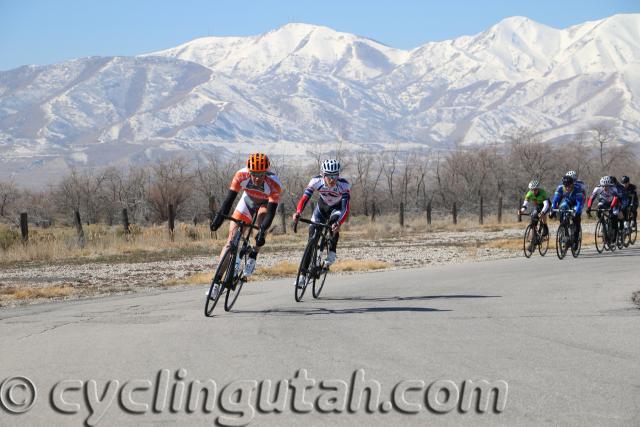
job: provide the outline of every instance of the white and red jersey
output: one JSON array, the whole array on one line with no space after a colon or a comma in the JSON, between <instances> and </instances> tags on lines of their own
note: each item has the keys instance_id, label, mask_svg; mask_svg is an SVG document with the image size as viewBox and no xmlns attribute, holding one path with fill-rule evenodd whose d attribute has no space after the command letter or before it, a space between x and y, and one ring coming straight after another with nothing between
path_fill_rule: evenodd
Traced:
<instances>
[{"instance_id":1,"label":"white and red jersey","mask_svg":"<svg viewBox=\"0 0 640 427\"><path fill-rule=\"evenodd\" d=\"M297 205L297 212L302 212L308 200L312 197L313 193L317 191L320 196L320 203L337 210L341 211L339 222L342 224L346 219L349 212L350 191L351 185L345 178L337 178L335 186L331 187L327 186L323 177L319 175L312 178L310 181Z\"/></svg>"},{"instance_id":2,"label":"white and red jersey","mask_svg":"<svg viewBox=\"0 0 640 427\"><path fill-rule=\"evenodd\" d=\"M279 203L283 187L277 175L271 172L267 173L261 186L257 186L253 184L249 170L246 167L239 170L235 173L230 185L230 190L237 192L244 190L245 195L254 203L260 205L266 202L275 203Z\"/></svg>"},{"instance_id":3,"label":"white and red jersey","mask_svg":"<svg viewBox=\"0 0 640 427\"><path fill-rule=\"evenodd\" d=\"M616 205L619 200L619 196L618 192L616 188L612 186L605 187L601 186L594 187L594 189L589 199L587 204L589 208L591 208L593 201L597 199L598 203L603 203L610 204L612 208Z\"/></svg>"}]
</instances>

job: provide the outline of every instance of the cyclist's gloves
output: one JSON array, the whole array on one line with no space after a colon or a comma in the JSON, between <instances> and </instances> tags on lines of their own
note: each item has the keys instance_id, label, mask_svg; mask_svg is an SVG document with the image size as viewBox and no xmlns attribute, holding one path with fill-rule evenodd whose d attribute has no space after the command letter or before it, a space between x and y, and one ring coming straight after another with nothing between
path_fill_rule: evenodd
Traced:
<instances>
[{"instance_id":1,"label":"cyclist's gloves","mask_svg":"<svg viewBox=\"0 0 640 427\"><path fill-rule=\"evenodd\" d=\"M258 247L262 247L265 243L265 236L266 232L261 228L257 235L256 236L256 246Z\"/></svg>"},{"instance_id":2,"label":"cyclist's gloves","mask_svg":"<svg viewBox=\"0 0 640 427\"><path fill-rule=\"evenodd\" d=\"M218 212L214 217L210 225L210 229L211 231L215 231L221 226L224 221L224 218L221 213Z\"/></svg>"}]
</instances>

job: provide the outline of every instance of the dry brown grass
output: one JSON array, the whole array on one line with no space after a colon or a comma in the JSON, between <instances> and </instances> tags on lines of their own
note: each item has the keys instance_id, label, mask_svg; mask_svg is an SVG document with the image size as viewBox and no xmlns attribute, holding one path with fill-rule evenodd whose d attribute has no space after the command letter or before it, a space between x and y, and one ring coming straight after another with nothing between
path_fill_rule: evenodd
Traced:
<instances>
[{"instance_id":1,"label":"dry brown grass","mask_svg":"<svg viewBox=\"0 0 640 427\"><path fill-rule=\"evenodd\" d=\"M166 280L162 284L165 286L190 285L200 285L209 284L213 277L213 272L202 272L189 275L183 278L175 278Z\"/></svg>"},{"instance_id":2,"label":"dry brown grass","mask_svg":"<svg viewBox=\"0 0 640 427\"><path fill-rule=\"evenodd\" d=\"M377 270L384 269L392 267L392 264L384 261L372 259L357 260L351 259L347 259L338 261L331 267L331 271L338 272L368 271L373 270Z\"/></svg>"},{"instance_id":3,"label":"dry brown grass","mask_svg":"<svg viewBox=\"0 0 640 427\"><path fill-rule=\"evenodd\" d=\"M0 288L0 301L23 300L41 298L57 298L71 296L75 291L73 286L64 284L66 285L37 288L28 287L24 288L12 287Z\"/></svg>"},{"instance_id":4,"label":"dry brown grass","mask_svg":"<svg viewBox=\"0 0 640 427\"><path fill-rule=\"evenodd\" d=\"M84 226L85 244L83 248L79 247L75 229L71 227L55 227L44 229L37 227L30 227L29 243L23 245L19 238L19 229L0 224L0 266L28 262L60 262L71 263L94 262L134 262L191 256L217 254L227 237L227 228L223 227L218 231L217 238L212 238L206 224L195 226L178 222L173 238L169 237L166 225L141 228L133 225L131 235L124 236L120 226L109 226L101 224ZM457 225L451 224L450 218L436 218L429 227L424 216L408 217L404 227L399 227L397 215L385 215L377 217L375 222L364 216L351 218L343 227L341 232L346 240L373 240L416 235L432 232L477 230L498 231L508 228L522 225L514 222L497 223L494 218L488 217L482 227L473 219L461 219ZM293 235L288 224L287 235L270 234L265 251L273 251L285 248L303 248L306 243L306 226Z\"/></svg>"},{"instance_id":5,"label":"dry brown grass","mask_svg":"<svg viewBox=\"0 0 640 427\"><path fill-rule=\"evenodd\" d=\"M461 232L473 230L481 230L491 232L495 232L510 228L521 227L522 223L517 222L515 216L512 218L506 215L503 223L498 223L495 216L487 216L481 226L475 218L459 218L458 224L453 225L450 217L440 217L434 218L431 225L427 224L426 217L422 216L413 216L406 219L404 227L400 227L397 215L383 215L376 218L376 222L371 222L369 217L353 217L343 228L341 233L347 236L371 239L395 238L408 235L435 232Z\"/></svg>"},{"instance_id":6,"label":"dry brown grass","mask_svg":"<svg viewBox=\"0 0 640 427\"><path fill-rule=\"evenodd\" d=\"M484 247L502 249L519 250L523 250L523 238L514 238L512 239L499 239L491 240L487 242L482 245Z\"/></svg>"},{"instance_id":7,"label":"dry brown grass","mask_svg":"<svg viewBox=\"0 0 640 427\"><path fill-rule=\"evenodd\" d=\"M296 275L298 270L299 264L284 260L270 266L258 267L256 271L256 276L261 277L269 278L280 277L286 277Z\"/></svg>"},{"instance_id":8,"label":"dry brown grass","mask_svg":"<svg viewBox=\"0 0 640 427\"><path fill-rule=\"evenodd\" d=\"M269 278L275 278L292 277L296 275L298 270L298 264L284 260L270 266L258 266L255 273L249 280L257 280ZM331 268L331 271L338 272L369 271L389 268L393 265L383 261L371 259L359 260L347 259L336 262ZM211 282L213 276L213 272L201 272L182 278L169 279L161 283L165 286L192 285L203 285Z\"/></svg>"}]
</instances>

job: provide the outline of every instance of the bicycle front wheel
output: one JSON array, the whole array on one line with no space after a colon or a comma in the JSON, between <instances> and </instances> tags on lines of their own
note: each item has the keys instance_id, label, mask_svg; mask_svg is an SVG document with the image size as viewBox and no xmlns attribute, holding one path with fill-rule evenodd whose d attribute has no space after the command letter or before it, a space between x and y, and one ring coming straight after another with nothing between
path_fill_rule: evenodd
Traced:
<instances>
[{"instance_id":1,"label":"bicycle front wheel","mask_svg":"<svg viewBox=\"0 0 640 427\"><path fill-rule=\"evenodd\" d=\"M308 243L300 263L294 287L294 296L296 302L300 302L306 290L308 284L312 277L315 273L313 264L315 261L316 246L315 239L311 239ZM298 285L302 280L304 277L304 284L299 287Z\"/></svg>"},{"instance_id":2,"label":"bicycle front wheel","mask_svg":"<svg viewBox=\"0 0 640 427\"><path fill-rule=\"evenodd\" d=\"M631 220L630 228L631 226L630 243L632 245L634 245L636 241L637 235L637 224L636 219Z\"/></svg>"},{"instance_id":3,"label":"bicycle front wheel","mask_svg":"<svg viewBox=\"0 0 640 427\"><path fill-rule=\"evenodd\" d=\"M599 220L596 225L594 237L595 243L596 248L597 252L601 254L606 248L606 228L603 221Z\"/></svg>"},{"instance_id":4,"label":"bicycle front wheel","mask_svg":"<svg viewBox=\"0 0 640 427\"><path fill-rule=\"evenodd\" d=\"M526 258L530 258L532 254L535 249L535 229L530 223L525 230L524 236L523 247L524 255Z\"/></svg>"},{"instance_id":5,"label":"bicycle front wheel","mask_svg":"<svg viewBox=\"0 0 640 427\"><path fill-rule=\"evenodd\" d=\"M217 267L213 277L211 283L206 299L204 312L206 317L211 317L214 309L220 297L225 290L225 280L227 277L227 271L234 268L231 261L233 254L232 248L227 248L223 254L220 262ZM215 285L218 285L219 289L216 295L213 295Z\"/></svg>"},{"instance_id":6,"label":"bicycle front wheel","mask_svg":"<svg viewBox=\"0 0 640 427\"><path fill-rule=\"evenodd\" d=\"M570 237L568 229L565 225L560 225L556 233L556 252L559 259L563 259L566 255L568 249Z\"/></svg>"},{"instance_id":7,"label":"bicycle front wheel","mask_svg":"<svg viewBox=\"0 0 640 427\"><path fill-rule=\"evenodd\" d=\"M571 252L573 257L576 258L579 256L581 249L582 232L581 231L577 232L573 231L575 232L572 232L571 247ZM574 240L576 240L575 244L574 245Z\"/></svg>"},{"instance_id":8,"label":"bicycle front wheel","mask_svg":"<svg viewBox=\"0 0 640 427\"><path fill-rule=\"evenodd\" d=\"M322 238L318 245L319 248L324 248L324 251L316 249L314 278L312 289L312 293L314 298L319 298L325 282L328 270L324 265L323 256L328 255L328 244Z\"/></svg>"},{"instance_id":9,"label":"bicycle front wheel","mask_svg":"<svg viewBox=\"0 0 640 427\"><path fill-rule=\"evenodd\" d=\"M234 271L234 274L230 277L226 295L225 300L225 311L230 311L234 305L237 300L243 286L246 280L243 276L243 272L248 258L248 254L245 254L242 259L238 271Z\"/></svg>"}]
</instances>

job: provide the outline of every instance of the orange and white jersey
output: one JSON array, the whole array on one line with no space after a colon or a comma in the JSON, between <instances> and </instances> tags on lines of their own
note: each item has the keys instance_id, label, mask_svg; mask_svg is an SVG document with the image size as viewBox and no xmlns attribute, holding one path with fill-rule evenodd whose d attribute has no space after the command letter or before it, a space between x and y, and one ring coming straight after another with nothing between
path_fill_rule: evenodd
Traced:
<instances>
[{"instance_id":1,"label":"orange and white jersey","mask_svg":"<svg viewBox=\"0 0 640 427\"><path fill-rule=\"evenodd\" d=\"M278 177L272 172L267 172L265 177L261 186L257 186L253 184L248 168L244 167L236 172L231 182L230 189L236 192L244 191L246 196L247 196L255 203L259 205L266 202L275 203L279 203L283 187Z\"/></svg>"}]
</instances>

